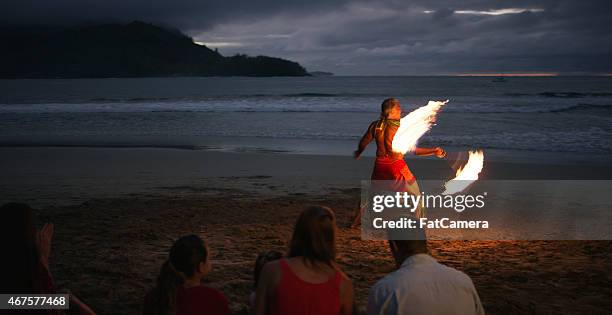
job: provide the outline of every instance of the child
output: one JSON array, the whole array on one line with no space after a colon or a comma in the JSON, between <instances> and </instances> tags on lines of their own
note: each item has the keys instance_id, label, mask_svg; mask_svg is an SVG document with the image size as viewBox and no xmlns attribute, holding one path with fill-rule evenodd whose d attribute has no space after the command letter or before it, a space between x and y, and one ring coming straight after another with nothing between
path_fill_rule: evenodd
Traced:
<instances>
[{"instance_id":1,"label":"child","mask_svg":"<svg viewBox=\"0 0 612 315\"><path fill-rule=\"evenodd\" d=\"M255 291L257 287L259 278L261 271L266 263L280 259L284 256L281 252L273 250L262 252L258 255L255 263L254 274L254 286L249 298L249 303L252 310L255 303L256 295Z\"/></svg>"},{"instance_id":2,"label":"child","mask_svg":"<svg viewBox=\"0 0 612 315\"><path fill-rule=\"evenodd\" d=\"M228 302L224 295L218 290L202 285L201 280L211 271L211 265L208 247L204 241L198 235L188 235L177 240L170 250L169 257L163 265L159 274L155 288L147 294L143 311L144 315L173 314L180 315L203 314L229 314Z\"/></svg>"}]
</instances>

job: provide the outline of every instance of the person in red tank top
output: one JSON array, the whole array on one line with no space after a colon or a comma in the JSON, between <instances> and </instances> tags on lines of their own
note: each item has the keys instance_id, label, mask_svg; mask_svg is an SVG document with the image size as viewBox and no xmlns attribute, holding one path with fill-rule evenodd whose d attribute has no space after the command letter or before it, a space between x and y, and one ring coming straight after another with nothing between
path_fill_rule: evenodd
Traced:
<instances>
[{"instance_id":1,"label":"person in red tank top","mask_svg":"<svg viewBox=\"0 0 612 315\"><path fill-rule=\"evenodd\" d=\"M184 314L186 315L195 314L229 314L228 301L224 295L219 291L213 288L208 287L198 284L192 287L181 287L177 290L176 305L176 315Z\"/></svg>"},{"instance_id":2,"label":"person in red tank top","mask_svg":"<svg viewBox=\"0 0 612 315\"><path fill-rule=\"evenodd\" d=\"M351 280L344 274L335 262L336 251L335 240L335 232L336 226L334 212L327 207L313 206L303 211L296 222L289 250L288 258L271 262L265 265L260 277L257 289L254 313L258 315L270 314L275 315L324 315L353 314L353 289Z\"/></svg>"},{"instance_id":3,"label":"person in red tank top","mask_svg":"<svg viewBox=\"0 0 612 315\"><path fill-rule=\"evenodd\" d=\"M146 296L143 311L143 315L160 315L164 314L181 315L194 315L198 314L217 315L224 315L229 314L228 302L224 295L218 290L202 285L201 281L210 272L211 264L208 255L209 251L205 242L198 235L187 235L177 240L171 248L169 257L162 266L156 285Z\"/></svg>"}]
</instances>

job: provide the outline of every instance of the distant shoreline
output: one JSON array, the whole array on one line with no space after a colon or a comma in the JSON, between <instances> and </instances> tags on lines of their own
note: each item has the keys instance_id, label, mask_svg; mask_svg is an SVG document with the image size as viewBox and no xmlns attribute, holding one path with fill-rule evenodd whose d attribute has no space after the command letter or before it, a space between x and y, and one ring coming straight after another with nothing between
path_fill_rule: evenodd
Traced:
<instances>
[{"instance_id":1,"label":"distant shoreline","mask_svg":"<svg viewBox=\"0 0 612 315\"><path fill-rule=\"evenodd\" d=\"M280 76L270 75L188 75L184 75L136 76L97 77L42 77L20 78L4 78L0 77L0 81L23 80L73 80L106 79L137 79L158 78L162 79L173 78L311 78L316 79L321 77L362 78L372 77L391 78L397 77L400 78L467 78L493 78L496 76L484 75L438 75L434 74L412 75L379 75L373 74L363 75L337 74L321 76L308 74L304 75L284 75ZM572 78L608 78L612 79L611 75L600 74L602 75L566 75L544 76L506 76L506 78L537 79Z\"/></svg>"}]
</instances>

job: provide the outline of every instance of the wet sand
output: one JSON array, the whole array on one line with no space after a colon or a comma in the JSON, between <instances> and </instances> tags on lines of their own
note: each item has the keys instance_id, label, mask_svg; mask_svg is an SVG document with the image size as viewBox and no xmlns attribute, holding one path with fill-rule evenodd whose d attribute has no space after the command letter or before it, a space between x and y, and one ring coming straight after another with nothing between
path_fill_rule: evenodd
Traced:
<instances>
[{"instance_id":1,"label":"wet sand","mask_svg":"<svg viewBox=\"0 0 612 315\"><path fill-rule=\"evenodd\" d=\"M248 296L252 288L253 263L258 252L273 249L284 251L296 217L306 204L323 204L335 210L339 226L339 263L354 281L357 303L361 310L365 306L368 288L395 267L385 242L360 240L360 230L349 228L351 218L359 201L359 180L368 178L372 161L368 158L355 162L349 157L334 157L213 152L180 150L84 148L2 148L2 202L10 200L24 201L36 205L40 223L50 221L56 223L51 265L58 287L70 289L101 314L133 314L139 311L143 296L152 285L174 239L194 232L209 240L214 268L205 283L223 291L228 297L233 314L246 314ZM495 314L518 313L610 313L612 290L612 241L431 241L431 254L443 263L462 270L472 277L487 312ZM490 179L561 179L565 178L610 179L610 169L499 163L487 163L483 175ZM448 164L438 160L421 159L408 162L417 178L442 178L449 173Z\"/></svg>"},{"instance_id":2,"label":"wet sand","mask_svg":"<svg viewBox=\"0 0 612 315\"><path fill-rule=\"evenodd\" d=\"M54 147L0 147L0 198L0 202L21 201L37 206L78 204L93 198L108 198L125 197L134 193L172 196L177 192L197 191L212 188L237 189L275 195L284 195L292 193L325 193L331 189L360 187L360 181L369 179L374 158L364 157L356 161L349 156L331 156L224 152L159 148ZM612 179L612 167L585 165L528 164L489 161L485 152L485 164L481 175L481 179L504 179L547 180ZM453 162L432 158L407 156L407 163L418 180L433 179L449 179L455 172L449 167Z\"/></svg>"}]
</instances>

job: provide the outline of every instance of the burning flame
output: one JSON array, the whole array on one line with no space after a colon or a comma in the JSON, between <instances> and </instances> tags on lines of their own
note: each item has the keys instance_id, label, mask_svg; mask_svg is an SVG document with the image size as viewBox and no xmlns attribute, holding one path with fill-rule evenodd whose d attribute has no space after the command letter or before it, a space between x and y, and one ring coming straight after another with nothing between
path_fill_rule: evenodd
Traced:
<instances>
[{"instance_id":1,"label":"burning flame","mask_svg":"<svg viewBox=\"0 0 612 315\"><path fill-rule=\"evenodd\" d=\"M427 105L418 108L407 115L400 120L400 125L394 137L392 144L392 150L404 154L407 152L415 150L418 140L432 127L435 122L437 113L449 100L444 101L429 101Z\"/></svg>"},{"instance_id":2,"label":"burning flame","mask_svg":"<svg viewBox=\"0 0 612 315\"><path fill-rule=\"evenodd\" d=\"M392 144L392 148L394 152L399 152L403 154L410 151L414 151L418 141L434 124L439 110L449 102L447 101L429 101L427 105L418 108L411 112L400 120L400 125L394 137ZM484 161L484 154L481 149L476 151L468 151L469 155L467 163L462 167L457 170L455 178L445 183L445 191L441 194L454 194L463 191L475 181L482 170Z\"/></svg>"},{"instance_id":3,"label":"burning flame","mask_svg":"<svg viewBox=\"0 0 612 315\"><path fill-rule=\"evenodd\" d=\"M462 191L478 179L478 174L482 171L484 160L484 154L482 150L476 151L468 151L469 155L467 163L462 167L457 170L455 178L445 183L445 191L441 194L454 194Z\"/></svg>"}]
</instances>

